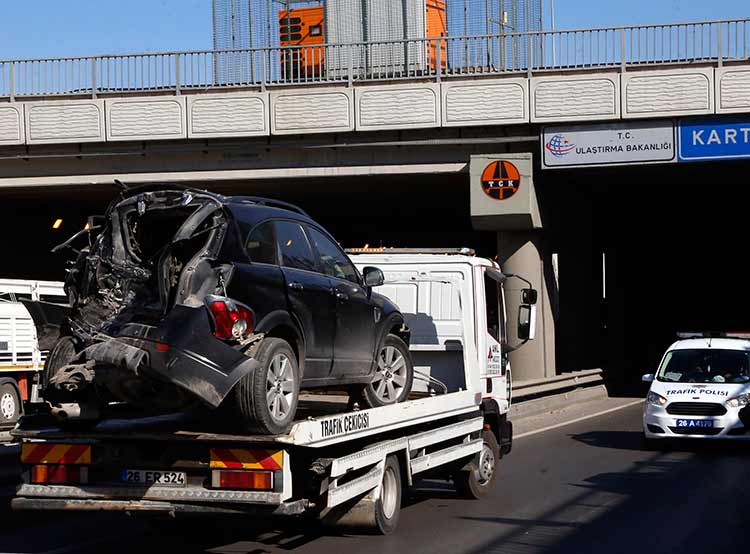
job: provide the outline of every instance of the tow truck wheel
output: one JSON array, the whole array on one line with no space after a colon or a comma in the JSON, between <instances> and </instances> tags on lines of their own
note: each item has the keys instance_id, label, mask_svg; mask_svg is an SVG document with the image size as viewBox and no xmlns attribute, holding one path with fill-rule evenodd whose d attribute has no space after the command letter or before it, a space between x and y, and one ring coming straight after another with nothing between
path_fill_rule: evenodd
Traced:
<instances>
[{"instance_id":1,"label":"tow truck wheel","mask_svg":"<svg viewBox=\"0 0 750 554\"><path fill-rule=\"evenodd\" d=\"M8 383L0 384L0 425L5 428L9 425L13 425L18 421L20 414L20 401L14 387Z\"/></svg>"},{"instance_id":2,"label":"tow truck wheel","mask_svg":"<svg viewBox=\"0 0 750 554\"><path fill-rule=\"evenodd\" d=\"M241 418L241 426L245 431L266 434L282 434L288 432L292 425L297 407L300 385L300 378L297 359L291 346L284 340L272 337L264 339L254 358L262 365L257 371L251 372L241 379L234 390L235 407Z\"/></svg>"},{"instance_id":3,"label":"tow truck wheel","mask_svg":"<svg viewBox=\"0 0 750 554\"><path fill-rule=\"evenodd\" d=\"M497 467L500 460L500 449L494 433L490 430L483 430L483 445L476 468L458 472L454 477L454 483L456 490L461 497L471 499L479 499L485 497L492 489L497 478Z\"/></svg>"},{"instance_id":4,"label":"tow truck wheel","mask_svg":"<svg viewBox=\"0 0 750 554\"><path fill-rule=\"evenodd\" d=\"M390 455L386 459L380 486L372 490L359 500L349 504L343 504L334 508L322 518L322 523L327 526L351 529L385 535L391 534L396 528L399 522L402 493L402 483L399 463L396 456Z\"/></svg>"}]
</instances>

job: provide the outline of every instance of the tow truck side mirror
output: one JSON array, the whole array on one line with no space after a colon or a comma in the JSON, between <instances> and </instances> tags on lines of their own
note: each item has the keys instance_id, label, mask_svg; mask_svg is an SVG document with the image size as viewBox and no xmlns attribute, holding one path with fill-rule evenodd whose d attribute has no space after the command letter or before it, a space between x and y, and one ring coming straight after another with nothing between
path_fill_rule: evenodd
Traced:
<instances>
[{"instance_id":1,"label":"tow truck side mirror","mask_svg":"<svg viewBox=\"0 0 750 554\"><path fill-rule=\"evenodd\" d=\"M538 293L536 289L530 288L525 288L527 289L522 289L521 294L521 303L523 304L536 305L538 298Z\"/></svg>"},{"instance_id":2,"label":"tow truck side mirror","mask_svg":"<svg viewBox=\"0 0 750 554\"><path fill-rule=\"evenodd\" d=\"M654 380L654 375L652 374L644 374L642 377L642 382L647 383L652 383Z\"/></svg>"},{"instance_id":3,"label":"tow truck side mirror","mask_svg":"<svg viewBox=\"0 0 750 554\"><path fill-rule=\"evenodd\" d=\"M374 267L363 267L363 274L364 282L367 287L375 287L380 286L384 284L384 275L382 271L378 268Z\"/></svg>"},{"instance_id":4,"label":"tow truck side mirror","mask_svg":"<svg viewBox=\"0 0 750 554\"><path fill-rule=\"evenodd\" d=\"M534 340L536 328L536 306L533 304L522 304L519 306L518 321L518 337L524 341Z\"/></svg>"}]
</instances>

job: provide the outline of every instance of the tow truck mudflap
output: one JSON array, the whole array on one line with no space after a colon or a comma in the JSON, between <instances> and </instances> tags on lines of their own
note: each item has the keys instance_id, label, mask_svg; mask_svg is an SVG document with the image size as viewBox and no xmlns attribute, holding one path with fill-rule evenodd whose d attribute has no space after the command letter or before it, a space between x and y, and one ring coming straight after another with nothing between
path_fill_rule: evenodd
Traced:
<instances>
[{"instance_id":1,"label":"tow truck mudflap","mask_svg":"<svg viewBox=\"0 0 750 554\"><path fill-rule=\"evenodd\" d=\"M234 514L268 516L299 515L308 509L310 503L304 499L285 502L279 505L269 506L254 504L211 505L142 500L65 499L59 498L34 498L16 497L11 502L11 506L14 510L23 511L114 511L130 513L162 515L172 515L180 513L207 514Z\"/></svg>"}]
</instances>

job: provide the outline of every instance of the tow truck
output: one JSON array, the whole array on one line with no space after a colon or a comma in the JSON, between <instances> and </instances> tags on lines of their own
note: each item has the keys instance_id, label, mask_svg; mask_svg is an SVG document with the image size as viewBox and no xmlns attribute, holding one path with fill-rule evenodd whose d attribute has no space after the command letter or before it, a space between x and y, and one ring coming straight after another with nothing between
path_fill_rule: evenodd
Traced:
<instances>
[{"instance_id":1,"label":"tow truck","mask_svg":"<svg viewBox=\"0 0 750 554\"><path fill-rule=\"evenodd\" d=\"M415 387L407 402L364 410L342 396L308 396L298 411L298 419L285 435L233 435L212 428L208 421L180 414L138 419L110 419L85 430L24 417L12 433L21 444L22 479L11 505L17 510L103 510L172 517L182 514L212 514L313 515L327 524L388 534L397 528L403 488L421 478L451 479L462 497L483 498L496 485L498 464L512 449L512 423L507 419L511 401L511 372L507 353L534 337L537 292L530 286L522 291L517 332L509 344L503 284L513 276L503 274L496 262L476 257L470 249L440 250L379 249L351 252L355 265L381 267L387 281L379 291L394 300L408 319L415 370Z\"/></svg>"},{"instance_id":2,"label":"tow truck","mask_svg":"<svg viewBox=\"0 0 750 554\"><path fill-rule=\"evenodd\" d=\"M40 401L38 377L42 370L48 349L39 346L34 322L23 302L27 300L40 301L63 304L68 302L61 282L9 279L0 279L0 428L13 427L23 412L23 403Z\"/></svg>"}]
</instances>

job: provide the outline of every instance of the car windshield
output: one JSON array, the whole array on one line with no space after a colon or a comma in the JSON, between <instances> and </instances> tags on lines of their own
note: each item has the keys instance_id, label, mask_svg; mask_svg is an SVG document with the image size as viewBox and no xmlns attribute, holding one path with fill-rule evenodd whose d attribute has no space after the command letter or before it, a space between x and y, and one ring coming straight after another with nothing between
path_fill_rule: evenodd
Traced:
<instances>
[{"instance_id":1,"label":"car windshield","mask_svg":"<svg viewBox=\"0 0 750 554\"><path fill-rule=\"evenodd\" d=\"M745 383L750 381L750 352L737 350L707 349L690 349L669 351L666 355L657 374L657 380L667 382L694 383Z\"/></svg>"}]
</instances>

